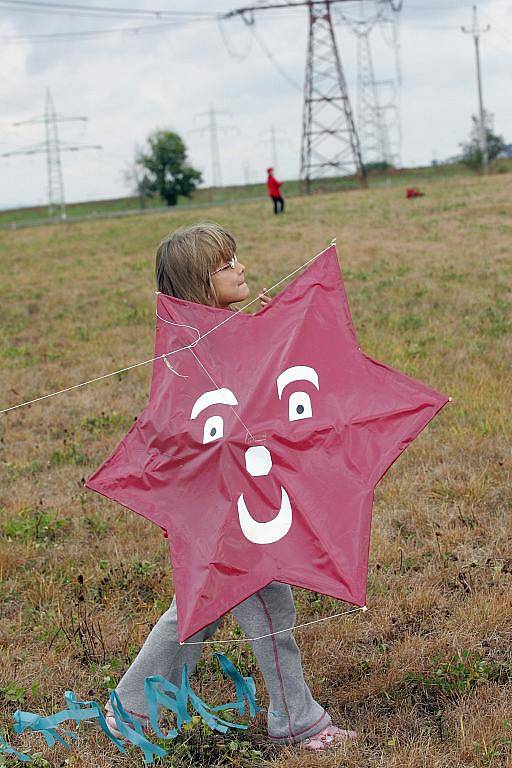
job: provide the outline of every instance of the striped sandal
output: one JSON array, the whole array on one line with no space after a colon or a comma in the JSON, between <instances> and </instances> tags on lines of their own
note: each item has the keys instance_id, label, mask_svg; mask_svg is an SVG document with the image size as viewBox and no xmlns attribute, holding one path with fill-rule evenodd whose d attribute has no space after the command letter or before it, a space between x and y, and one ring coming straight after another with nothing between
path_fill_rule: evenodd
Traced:
<instances>
[{"instance_id":1,"label":"striped sandal","mask_svg":"<svg viewBox=\"0 0 512 768\"><path fill-rule=\"evenodd\" d=\"M312 751L324 751L330 748L334 745L338 745L345 742L357 739L357 732L350 730L343 730L331 725L330 725L318 733L306 739L299 744L300 748Z\"/></svg>"},{"instance_id":2,"label":"striped sandal","mask_svg":"<svg viewBox=\"0 0 512 768\"><path fill-rule=\"evenodd\" d=\"M126 740L126 737L119 731L113 711L109 701L105 707L105 720L110 731L118 740ZM144 731L147 732L151 730L150 722L148 717L139 713L129 710L125 711L140 723ZM129 722L125 722L128 727L133 727Z\"/></svg>"}]
</instances>

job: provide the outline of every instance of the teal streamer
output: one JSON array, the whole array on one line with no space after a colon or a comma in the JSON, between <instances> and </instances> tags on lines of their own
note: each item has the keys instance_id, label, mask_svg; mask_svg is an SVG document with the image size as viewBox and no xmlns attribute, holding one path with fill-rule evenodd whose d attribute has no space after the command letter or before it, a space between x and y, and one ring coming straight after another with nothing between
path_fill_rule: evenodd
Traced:
<instances>
[{"instance_id":1,"label":"teal streamer","mask_svg":"<svg viewBox=\"0 0 512 768\"><path fill-rule=\"evenodd\" d=\"M236 708L241 714L245 714L245 700L247 700L250 717L254 717L258 712L262 711L256 702L256 689L254 681L252 677L243 677L230 659L223 654L217 652L213 654L218 660L222 670L233 682L236 689L237 701L231 704L219 705L213 708L213 711L218 711L229 708Z\"/></svg>"},{"instance_id":2,"label":"teal streamer","mask_svg":"<svg viewBox=\"0 0 512 768\"><path fill-rule=\"evenodd\" d=\"M114 736L109 729L100 706L94 701L84 701L78 700L72 691L67 691L64 695L69 710L73 712L73 720L78 721L77 714L82 720L89 719L82 715L88 707L91 714L91 718L96 718L101 729L105 734L117 747L121 752L126 753L126 750L122 742Z\"/></svg>"},{"instance_id":3,"label":"teal streamer","mask_svg":"<svg viewBox=\"0 0 512 768\"><path fill-rule=\"evenodd\" d=\"M154 756L162 757L166 755L167 751L161 747L152 743L144 734L142 726L138 719L124 709L117 693L113 690L110 695L110 702L113 712L118 730L125 738L129 742L140 749L143 753L145 765L152 764Z\"/></svg>"},{"instance_id":4,"label":"teal streamer","mask_svg":"<svg viewBox=\"0 0 512 768\"><path fill-rule=\"evenodd\" d=\"M14 714L14 729L17 734L21 734L26 730L30 730L40 732L43 736L48 746L52 747L57 741L67 748L71 747L56 729L66 720L75 719L74 714L69 710L63 710L53 715L45 717L33 713L17 710ZM77 739L76 734L66 729L62 729L65 734L72 739Z\"/></svg>"},{"instance_id":5,"label":"teal streamer","mask_svg":"<svg viewBox=\"0 0 512 768\"><path fill-rule=\"evenodd\" d=\"M217 713L233 709L244 715L246 711L246 704L251 717L261 710L256 703L255 695L256 691L252 677L243 677L230 660L222 654L214 653L224 674L233 681L236 691L236 701L212 707L202 700L193 690L190 684L187 667L183 666L181 684L179 688L162 676L146 677L144 688L147 701L150 724L157 737L168 740L176 738L184 724L190 723L189 703L211 729L225 734L229 728L245 729L249 726L222 719ZM50 748L57 742L70 749L69 744L62 734L73 741L79 737L73 732L61 727L67 719L79 723L86 721L96 721L107 737L125 754L126 749L122 741L110 731L100 706L96 701L80 701L71 690L64 694L67 708L53 715L45 717L32 713L17 710L14 714L14 731L19 734L29 730L41 733ZM167 751L147 738L140 721L124 709L117 693L112 691L109 699L117 728L125 740L142 751L146 765L152 765L155 757L164 757ZM165 708L170 710L176 717L176 726L165 733L160 729L159 722L160 711ZM32 758L17 751L0 737L0 750L25 762L31 762Z\"/></svg>"},{"instance_id":6,"label":"teal streamer","mask_svg":"<svg viewBox=\"0 0 512 768\"><path fill-rule=\"evenodd\" d=\"M31 762L33 758L20 752L11 746L0 736L0 751L8 755L15 757L22 762Z\"/></svg>"},{"instance_id":7,"label":"teal streamer","mask_svg":"<svg viewBox=\"0 0 512 768\"><path fill-rule=\"evenodd\" d=\"M156 675L146 678L145 685L145 693L148 706L148 712L151 725L154 731L160 738L169 739L175 738L183 726L191 721L191 717L188 712L188 702L190 685L188 679L188 671L185 663L182 670L182 681L180 689L164 677ZM167 708L176 715L176 728L172 728L166 735L159 728L159 712L162 707ZM174 699L167 695L169 692L174 694Z\"/></svg>"}]
</instances>

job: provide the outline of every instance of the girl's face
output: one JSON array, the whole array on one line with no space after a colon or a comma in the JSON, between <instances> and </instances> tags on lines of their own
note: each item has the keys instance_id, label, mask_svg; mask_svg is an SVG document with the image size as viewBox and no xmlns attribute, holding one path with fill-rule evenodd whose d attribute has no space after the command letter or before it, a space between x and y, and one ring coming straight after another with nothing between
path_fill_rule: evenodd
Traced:
<instances>
[{"instance_id":1,"label":"girl's face","mask_svg":"<svg viewBox=\"0 0 512 768\"><path fill-rule=\"evenodd\" d=\"M245 270L245 266L234 258L230 263L226 262L212 272L211 279L216 292L218 304L220 308L228 309L230 305L244 300L248 298L250 291L244 276ZM229 264L234 263L234 268Z\"/></svg>"}]
</instances>

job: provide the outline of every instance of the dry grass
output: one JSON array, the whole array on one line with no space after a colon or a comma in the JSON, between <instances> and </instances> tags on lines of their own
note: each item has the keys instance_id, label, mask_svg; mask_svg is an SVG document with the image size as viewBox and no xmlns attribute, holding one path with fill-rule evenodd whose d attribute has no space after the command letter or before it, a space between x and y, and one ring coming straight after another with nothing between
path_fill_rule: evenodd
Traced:
<instances>
[{"instance_id":1,"label":"dry grass","mask_svg":"<svg viewBox=\"0 0 512 768\"><path fill-rule=\"evenodd\" d=\"M372 542L367 612L297 632L307 678L317 699L331 711L335 720L362 732L357 744L320 757L267 746L262 715L244 736L225 739L195 728L177 743L165 764L180 766L248 765L394 768L512 766L512 550L510 421L512 180L505 175L482 179L455 179L424 186L428 196L409 203L396 189L329 195L293 201L285 217L272 217L266 204L208 210L236 233L253 289L271 284L325 246L336 233L354 319L364 351L453 395L454 400L396 464L377 489ZM1 472L0 523L0 572L1 722L7 724L16 705L47 714L63 706L62 691L71 688L82 697L103 700L169 601L172 583L165 542L148 523L83 489L83 478L104 458L146 402L150 372L148 367L6 415L0 419ZM2 407L151 356L153 340L153 251L167 228L192 220L185 214L0 233L2 282L0 347ZM137 756L124 757L93 731L80 739L81 750L47 750L37 735L12 742L42 754L39 766L140 766ZM218 702L231 694L207 652L194 684L211 702ZM340 610L336 602L297 590L298 613L301 620ZM249 651L234 645L229 652L245 673L253 673L264 700L262 682ZM225 745L236 742L228 760Z\"/></svg>"}]
</instances>

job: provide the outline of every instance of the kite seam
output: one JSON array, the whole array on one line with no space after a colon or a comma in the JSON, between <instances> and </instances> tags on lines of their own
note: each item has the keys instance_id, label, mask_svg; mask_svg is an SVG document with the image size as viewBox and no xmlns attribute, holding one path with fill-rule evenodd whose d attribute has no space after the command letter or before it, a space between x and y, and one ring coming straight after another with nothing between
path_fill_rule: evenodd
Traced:
<instances>
[{"instance_id":1,"label":"kite seam","mask_svg":"<svg viewBox=\"0 0 512 768\"><path fill-rule=\"evenodd\" d=\"M184 351L191 348L208 335L219 328L238 314L259 300L259 296L247 304L231 313L229 317L200 336L195 341L188 345L179 349L170 351L143 361L127 366L112 372L107 373L50 393L17 404L0 410L0 415L41 401L108 378L148 364L160 359L164 359L181 351ZM284 277L268 289L269 292L315 260L331 247L333 243Z\"/></svg>"},{"instance_id":2,"label":"kite seam","mask_svg":"<svg viewBox=\"0 0 512 768\"><path fill-rule=\"evenodd\" d=\"M197 645L223 643L232 643L253 642L257 640L265 639L281 633L288 632L318 623L350 614L358 612L366 612L368 609L367 605L358 607L339 613L306 622L283 629L259 636L250 638L247 637L241 638L213 640L195 641L186 641L180 642L180 646L187 645Z\"/></svg>"}]
</instances>

